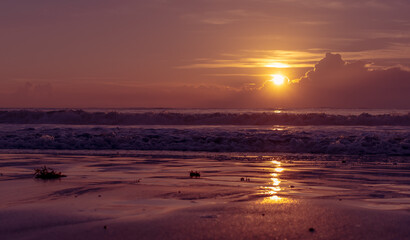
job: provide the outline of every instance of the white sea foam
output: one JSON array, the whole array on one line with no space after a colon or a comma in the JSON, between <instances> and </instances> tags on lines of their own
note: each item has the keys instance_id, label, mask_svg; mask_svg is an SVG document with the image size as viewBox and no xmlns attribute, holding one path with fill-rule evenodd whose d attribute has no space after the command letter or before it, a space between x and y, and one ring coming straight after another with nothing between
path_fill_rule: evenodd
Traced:
<instances>
[{"instance_id":1,"label":"white sea foam","mask_svg":"<svg viewBox=\"0 0 410 240\"><path fill-rule=\"evenodd\" d=\"M228 110L214 109L130 109L113 111L107 110L86 110L46 109L31 110L17 109L2 109L0 113L0 149L45 149L88 150L145 150L178 151L233 152L308 153L333 154L371 154L410 155L410 113L406 111L370 110L371 114L356 110L327 110L327 113L322 113L318 110L248 110L232 109Z\"/></svg>"},{"instance_id":2,"label":"white sea foam","mask_svg":"<svg viewBox=\"0 0 410 240\"><path fill-rule=\"evenodd\" d=\"M379 126L375 127L363 126L308 126L290 127L224 126L90 126L84 125L80 126L74 125L6 125L2 124L0 128L0 149L56 149L79 150L101 150L105 149L130 150L157 150L180 151L231 152L264 152L342 154L377 154L400 155L410 155L410 126Z\"/></svg>"}]
</instances>

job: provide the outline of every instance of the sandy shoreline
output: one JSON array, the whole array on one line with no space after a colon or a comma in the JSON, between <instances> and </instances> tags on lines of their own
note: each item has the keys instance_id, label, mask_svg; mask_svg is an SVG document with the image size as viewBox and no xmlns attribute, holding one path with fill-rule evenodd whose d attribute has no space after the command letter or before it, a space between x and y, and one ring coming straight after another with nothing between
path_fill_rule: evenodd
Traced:
<instances>
[{"instance_id":1,"label":"sandy shoreline","mask_svg":"<svg viewBox=\"0 0 410 240\"><path fill-rule=\"evenodd\" d=\"M46 234L61 239L297 239L405 239L409 236L410 208L410 164L400 160L361 162L355 160L327 161L307 159L290 160L284 156L236 159L232 160L220 158L160 156L154 157L62 155L48 154L0 154L0 207L0 234L3 239L42 239ZM44 165L62 171L69 177L51 182L32 179L33 169ZM201 171L201 179L189 179L189 170ZM242 177L250 178L250 182L240 181Z\"/></svg>"}]
</instances>

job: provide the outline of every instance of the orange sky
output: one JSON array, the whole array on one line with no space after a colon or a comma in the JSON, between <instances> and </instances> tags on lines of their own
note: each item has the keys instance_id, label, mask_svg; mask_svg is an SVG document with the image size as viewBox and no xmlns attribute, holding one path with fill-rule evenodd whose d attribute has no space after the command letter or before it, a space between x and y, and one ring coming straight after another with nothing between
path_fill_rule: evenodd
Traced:
<instances>
[{"instance_id":1,"label":"orange sky","mask_svg":"<svg viewBox=\"0 0 410 240\"><path fill-rule=\"evenodd\" d=\"M0 107L255 107L333 107L346 108L357 107L410 108L410 2L405 0L332 1L324 0L175 0L125 1L90 0L56 1L52 0L20 1L5 0L0 2L0 25L2 32L0 39ZM282 86L275 86L268 83L274 73L287 76L289 83Z\"/></svg>"}]
</instances>

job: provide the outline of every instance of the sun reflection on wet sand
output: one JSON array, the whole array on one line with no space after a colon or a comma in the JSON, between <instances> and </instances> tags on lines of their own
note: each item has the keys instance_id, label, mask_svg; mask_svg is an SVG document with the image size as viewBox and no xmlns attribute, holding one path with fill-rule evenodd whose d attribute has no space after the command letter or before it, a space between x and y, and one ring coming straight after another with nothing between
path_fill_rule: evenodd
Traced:
<instances>
[{"instance_id":1,"label":"sun reflection on wet sand","mask_svg":"<svg viewBox=\"0 0 410 240\"><path fill-rule=\"evenodd\" d=\"M277 165L280 166L281 164L279 161L273 160L272 163Z\"/></svg>"},{"instance_id":2,"label":"sun reflection on wet sand","mask_svg":"<svg viewBox=\"0 0 410 240\"><path fill-rule=\"evenodd\" d=\"M278 167L274 169L274 171L280 173L284 171L284 169L279 167Z\"/></svg>"},{"instance_id":3,"label":"sun reflection on wet sand","mask_svg":"<svg viewBox=\"0 0 410 240\"><path fill-rule=\"evenodd\" d=\"M280 197L276 195L273 196L267 197L263 199L260 203L263 204L271 204L286 203L290 203L295 201L288 198Z\"/></svg>"},{"instance_id":4,"label":"sun reflection on wet sand","mask_svg":"<svg viewBox=\"0 0 410 240\"><path fill-rule=\"evenodd\" d=\"M274 186L280 186L278 185L282 182L277 178L275 177L270 179L272 180Z\"/></svg>"},{"instance_id":5,"label":"sun reflection on wet sand","mask_svg":"<svg viewBox=\"0 0 410 240\"><path fill-rule=\"evenodd\" d=\"M281 167L281 162L274 160L273 159L272 163L274 166L273 171L275 171L269 174L273 177L270 178L271 182L268 184L272 186L265 186L261 187L262 191L262 194L267 196L260 202L263 204L284 203L288 203L292 201L290 199L278 196L278 193L282 190L280 186L281 181L279 177L280 177L280 173L282 173L285 169Z\"/></svg>"}]
</instances>

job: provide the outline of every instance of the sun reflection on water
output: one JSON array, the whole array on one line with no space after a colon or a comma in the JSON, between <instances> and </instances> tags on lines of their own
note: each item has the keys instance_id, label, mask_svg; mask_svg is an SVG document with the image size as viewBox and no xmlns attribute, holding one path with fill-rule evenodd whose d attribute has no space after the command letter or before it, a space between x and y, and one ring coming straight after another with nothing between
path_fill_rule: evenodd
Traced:
<instances>
[{"instance_id":1,"label":"sun reflection on water","mask_svg":"<svg viewBox=\"0 0 410 240\"><path fill-rule=\"evenodd\" d=\"M284 203L291 202L291 200L290 199L278 196L278 193L282 190L280 186L281 181L279 177L280 177L280 173L282 173L285 169L281 167L281 162L277 161L278 160L273 160L272 163L274 165L273 172L269 175L273 176L270 178L271 181L269 185L271 186L265 186L261 187L262 191L262 194L267 196L260 202L263 204Z\"/></svg>"},{"instance_id":2,"label":"sun reflection on water","mask_svg":"<svg viewBox=\"0 0 410 240\"><path fill-rule=\"evenodd\" d=\"M284 169L279 167L278 167L274 169L274 171L280 173L284 171Z\"/></svg>"},{"instance_id":3,"label":"sun reflection on water","mask_svg":"<svg viewBox=\"0 0 410 240\"><path fill-rule=\"evenodd\" d=\"M281 183L280 179L277 178L275 177L270 179L272 180L274 186L279 186L280 182Z\"/></svg>"},{"instance_id":4,"label":"sun reflection on water","mask_svg":"<svg viewBox=\"0 0 410 240\"><path fill-rule=\"evenodd\" d=\"M276 165L280 166L282 164L278 161L274 160L271 162Z\"/></svg>"}]
</instances>

